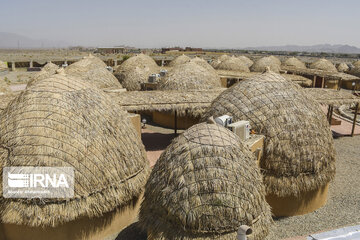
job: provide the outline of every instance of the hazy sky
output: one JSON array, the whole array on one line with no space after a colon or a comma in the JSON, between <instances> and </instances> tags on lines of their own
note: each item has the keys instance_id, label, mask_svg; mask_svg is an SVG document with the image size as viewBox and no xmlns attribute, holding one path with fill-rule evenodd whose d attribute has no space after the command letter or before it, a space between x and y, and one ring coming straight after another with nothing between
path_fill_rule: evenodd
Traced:
<instances>
[{"instance_id":1,"label":"hazy sky","mask_svg":"<svg viewBox=\"0 0 360 240\"><path fill-rule=\"evenodd\" d=\"M132 0L126 1L94 0L0 0L0 32L10 32L24 35L28 37L65 41L72 45L110 46L123 44L140 47L188 46L199 47L220 47L239 48L244 47L293 44L308 45L327 43L334 44L348 44L360 47L360 0L245 0L178 0Z\"/></svg>"}]
</instances>

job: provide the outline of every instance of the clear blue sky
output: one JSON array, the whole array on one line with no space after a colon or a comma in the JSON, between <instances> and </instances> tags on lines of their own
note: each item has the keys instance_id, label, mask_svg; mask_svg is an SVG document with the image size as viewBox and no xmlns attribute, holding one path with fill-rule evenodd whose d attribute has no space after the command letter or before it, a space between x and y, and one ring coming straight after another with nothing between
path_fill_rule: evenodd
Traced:
<instances>
[{"instance_id":1,"label":"clear blue sky","mask_svg":"<svg viewBox=\"0 0 360 240\"><path fill-rule=\"evenodd\" d=\"M360 47L360 1L356 0L272 0L178 0L131 0L127 1L95 0L0 0L0 32L10 32L20 34L37 39L62 40L74 45L110 46L123 44L140 47L184 46L215 47L231 47L235 48L244 47L293 44L308 45L327 43L334 44L348 44Z\"/></svg>"}]
</instances>

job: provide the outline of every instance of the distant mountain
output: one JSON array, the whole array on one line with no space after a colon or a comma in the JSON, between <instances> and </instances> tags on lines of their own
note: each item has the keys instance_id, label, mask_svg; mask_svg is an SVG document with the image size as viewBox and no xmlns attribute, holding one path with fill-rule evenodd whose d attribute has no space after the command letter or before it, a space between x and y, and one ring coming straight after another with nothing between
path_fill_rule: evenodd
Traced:
<instances>
[{"instance_id":1,"label":"distant mountain","mask_svg":"<svg viewBox=\"0 0 360 240\"><path fill-rule=\"evenodd\" d=\"M284 51L303 52L316 52L337 53L356 54L360 54L360 48L358 48L354 46L347 45L343 45L319 44L320 45L304 46L293 45L277 46L252 47L246 48L246 50L253 50L274 51Z\"/></svg>"},{"instance_id":2,"label":"distant mountain","mask_svg":"<svg viewBox=\"0 0 360 240\"><path fill-rule=\"evenodd\" d=\"M28 48L59 48L68 47L68 43L61 41L53 41L45 39L34 39L24 36L17 34L6 32L0 32L0 48L16 48L14 49L21 48L21 49Z\"/></svg>"}]
</instances>

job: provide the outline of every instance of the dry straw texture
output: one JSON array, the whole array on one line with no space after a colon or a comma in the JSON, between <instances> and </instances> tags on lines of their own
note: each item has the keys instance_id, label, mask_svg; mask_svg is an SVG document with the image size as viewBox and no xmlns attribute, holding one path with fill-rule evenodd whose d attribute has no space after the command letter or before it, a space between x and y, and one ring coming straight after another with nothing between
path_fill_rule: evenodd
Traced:
<instances>
[{"instance_id":1,"label":"dry straw texture","mask_svg":"<svg viewBox=\"0 0 360 240\"><path fill-rule=\"evenodd\" d=\"M42 68L40 72L36 73L32 79L28 82L27 87L29 87L35 83L35 82L40 80L45 79L56 73L56 72L59 68L58 66L50 62L51 63L48 63Z\"/></svg>"},{"instance_id":2,"label":"dry straw texture","mask_svg":"<svg viewBox=\"0 0 360 240\"><path fill-rule=\"evenodd\" d=\"M0 212L1 222L22 225L35 226L55 226L85 216L89 217L100 216L104 213L126 205L138 197L143 190L149 171L148 163L145 156L145 150L126 112L121 109L118 105L113 103L111 98L86 81L57 73L49 78L38 81L15 98L0 115L0 168L7 166L34 166L73 167L75 172L74 198L66 199L7 199L0 197ZM2 177L0 183L0 192L2 192Z\"/></svg>"},{"instance_id":3,"label":"dry straw texture","mask_svg":"<svg viewBox=\"0 0 360 240\"><path fill-rule=\"evenodd\" d=\"M247 67L251 67L252 66L254 62L249 58L245 56L238 56L236 57L245 63Z\"/></svg>"},{"instance_id":4,"label":"dry straw texture","mask_svg":"<svg viewBox=\"0 0 360 240\"><path fill-rule=\"evenodd\" d=\"M199 117L204 113L211 103L221 92L225 90L224 88L218 88L210 90L168 91L129 91L121 93L108 93L112 98L115 101L125 110L130 111L169 111L176 111L179 116L185 116Z\"/></svg>"},{"instance_id":5,"label":"dry straw texture","mask_svg":"<svg viewBox=\"0 0 360 240\"><path fill-rule=\"evenodd\" d=\"M1 111L5 109L7 106L9 102L10 102L17 96L16 93L14 93L8 92L10 93L1 94L0 92L0 113L1 115Z\"/></svg>"},{"instance_id":6,"label":"dry straw texture","mask_svg":"<svg viewBox=\"0 0 360 240\"><path fill-rule=\"evenodd\" d=\"M356 66L349 71L349 74L359 77L360 77L360 65L359 65L357 66Z\"/></svg>"},{"instance_id":7,"label":"dry straw texture","mask_svg":"<svg viewBox=\"0 0 360 240\"><path fill-rule=\"evenodd\" d=\"M106 69L106 64L100 59L91 55L81 60L70 65L65 69L65 74L73 76L91 82L92 84L101 89L104 88L123 88L119 82L113 74Z\"/></svg>"},{"instance_id":8,"label":"dry straw texture","mask_svg":"<svg viewBox=\"0 0 360 240\"><path fill-rule=\"evenodd\" d=\"M230 57L223 61L222 61L218 64L217 65L216 69L226 70L244 72L250 72L248 64L250 64L238 58L234 57Z\"/></svg>"},{"instance_id":9,"label":"dry straw texture","mask_svg":"<svg viewBox=\"0 0 360 240\"><path fill-rule=\"evenodd\" d=\"M269 72L240 82L222 93L213 103L205 117L211 116L232 115L235 121L242 120L249 120L253 129L260 134L265 135L264 153L261 163L267 193L281 196L298 195L302 192L316 189L324 185L334 178L335 172L335 154L332 136L327 120L319 104L302 90L299 86L288 81L278 74Z\"/></svg>"},{"instance_id":10,"label":"dry straw texture","mask_svg":"<svg viewBox=\"0 0 360 240\"><path fill-rule=\"evenodd\" d=\"M356 60L358 61L353 62L353 64L355 67L359 66L360 68L360 60Z\"/></svg>"},{"instance_id":11,"label":"dry straw texture","mask_svg":"<svg viewBox=\"0 0 360 240\"><path fill-rule=\"evenodd\" d=\"M183 54L184 55L181 55L177 57L169 63L169 67L173 67L178 65L183 64L190 61L191 59L191 58Z\"/></svg>"},{"instance_id":12,"label":"dry straw texture","mask_svg":"<svg viewBox=\"0 0 360 240\"><path fill-rule=\"evenodd\" d=\"M212 60L211 66L216 69L217 69L218 64L219 64L223 61L228 60L226 59L230 58L230 56L223 54L225 55L220 56L220 57L213 61Z\"/></svg>"},{"instance_id":13,"label":"dry straw texture","mask_svg":"<svg viewBox=\"0 0 360 240\"><path fill-rule=\"evenodd\" d=\"M221 86L219 77L214 70L214 72L209 71L196 63L192 62L189 62L184 64L178 65L171 69L168 73L159 83L158 90L184 90L182 91L190 90L211 89L220 88Z\"/></svg>"},{"instance_id":14,"label":"dry straw texture","mask_svg":"<svg viewBox=\"0 0 360 240\"><path fill-rule=\"evenodd\" d=\"M8 84L1 78L0 79L0 95L2 95L10 92L11 91Z\"/></svg>"},{"instance_id":15,"label":"dry straw texture","mask_svg":"<svg viewBox=\"0 0 360 240\"><path fill-rule=\"evenodd\" d=\"M258 60L251 66L250 70L253 72L263 72L265 71L267 67L269 67L271 71L278 73L280 72L280 67L281 63L279 59L273 56L268 56L270 57L264 57Z\"/></svg>"},{"instance_id":16,"label":"dry straw texture","mask_svg":"<svg viewBox=\"0 0 360 240\"><path fill-rule=\"evenodd\" d=\"M115 75L125 89L132 91L141 90L141 83L148 82L148 78L151 74L155 74L159 73L160 69L154 60L149 56L143 54L139 54L128 59L119 66L115 71Z\"/></svg>"},{"instance_id":17,"label":"dry straw texture","mask_svg":"<svg viewBox=\"0 0 360 240\"><path fill-rule=\"evenodd\" d=\"M320 59L310 64L310 68L312 69L316 69L331 72L337 72L337 70L333 63L326 59Z\"/></svg>"},{"instance_id":18,"label":"dry straw texture","mask_svg":"<svg viewBox=\"0 0 360 240\"><path fill-rule=\"evenodd\" d=\"M349 69L348 65L345 63L344 62L340 63L337 67L337 70L340 72L347 72Z\"/></svg>"},{"instance_id":19,"label":"dry straw texture","mask_svg":"<svg viewBox=\"0 0 360 240\"><path fill-rule=\"evenodd\" d=\"M320 88L308 88L303 90L314 99L320 103L325 104L341 105L345 104L360 103L360 98L355 96L350 92L346 90L339 90Z\"/></svg>"},{"instance_id":20,"label":"dry straw texture","mask_svg":"<svg viewBox=\"0 0 360 240\"><path fill-rule=\"evenodd\" d=\"M0 59L0 70L4 70L8 69L8 66L6 62L2 62Z\"/></svg>"},{"instance_id":21,"label":"dry straw texture","mask_svg":"<svg viewBox=\"0 0 360 240\"><path fill-rule=\"evenodd\" d=\"M197 57L196 57L192 59L191 58L191 62L195 63L200 66L204 68L210 72L211 74L216 75L217 75L216 71L208 62L201 58Z\"/></svg>"},{"instance_id":22,"label":"dry straw texture","mask_svg":"<svg viewBox=\"0 0 360 240\"><path fill-rule=\"evenodd\" d=\"M251 226L254 231L253 236L249 239L264 239L268 232L269 227L272 221L269 207L265 200L265 192L260 173L253 155L241 142L239 138L232 132L218 125L202 123L190 128L174 140L162 154L154 167L146 186L144 198L140 213L140 222L143 228L146 229L151 239L199 239L212 239L231 240L236 239L237 231L240 226L245 224Z\"/></svg>"},{"instance_id":23,"label":"dry straw texture","mask_svg":"<svg viewBox=\"0 0 360 240\"><path fill-rule=\"evenodd\" d=\"M284 61L282 65L285 66L291 67L302 68L306 68L306 66L303 62L296 58L294 57L290 57L292 58L289 58Z\"/></svg>"}]
</instances>

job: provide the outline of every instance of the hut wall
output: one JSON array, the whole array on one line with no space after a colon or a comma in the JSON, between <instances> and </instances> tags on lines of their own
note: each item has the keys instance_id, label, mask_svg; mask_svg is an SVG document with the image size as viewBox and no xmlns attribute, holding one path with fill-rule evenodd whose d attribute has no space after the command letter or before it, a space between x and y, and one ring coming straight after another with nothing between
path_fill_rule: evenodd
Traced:
<instances>
[{"instance_id":1,"label":"hut wall","mask_svg":"<svg viewBox=\"0 0 360 240\"><path fill-rule=\"evenodd\" d=\"M130 120L139 136L140 140L141 138L141 118L139 114L129 113Z\"/></svg>"},{"instance_id":2,"label":"hut wall","mask_svg":"<svg viewBox=\"0 0 360 240\"><path fill-rule=\"evenodd\" d=\"M92 218L84 217L53 228L49 227L44 228L40 227L30 227L22 225L8 224L4 224L0 225L0 239L15 240L31 239L44 240L62 240L66 239L79 240L91 240L106 239L113 235L117 235L120 231L134 222L138 215L142 199L142 194L140 197L132 202L126 207L109 212L100 217Z\"/></svg>"},{"instance_id":3,"label":"hut wall","mask_svg":"<svg viewBox=\"0 0 360 240\"><path fill-rule=\"evenodd\" d=\"M300 215L306 214L312 212L321 207L325 205L327 201L328 190L329 184L326 184L318 189L306 192L302 192L299 196L292 196L280 197L269 193L266 197L266 201L268 202L272 209L272 214L278 217L282 217Z\"/></svg>"},{"instance_id":4,"label":"hut wall","mask_svg":"<svg viewBox=\"0 0 360 240\"><path fill-rule=\"evenodd\" d=\"M174 117L175 119L174 113L166 112L159 112L155 111L152 115L153 121L154 122L164 127L173 128L175 128L175 122ZM177 119L177 128L180 129L186 129L198 123L200 119L187 116L178 116Z\"/></svg>"},{"instance_id":5,"label":"hut wall","mask_svg":"<svg viewBox=\"0 0 360 240\"><path fill-rule=\"evenodd\" d=\"M356 83L355 86L355 89L359 89L360 87L360 82L353 81L342 81L341 83L341 87L346 89L353 90L354 90L354 86L352 85L353 83L354 82Z\"/></svg>"}]
</instances>

